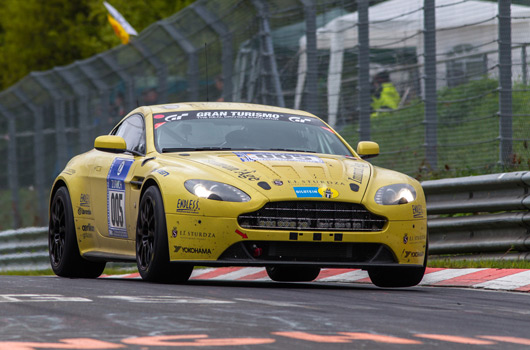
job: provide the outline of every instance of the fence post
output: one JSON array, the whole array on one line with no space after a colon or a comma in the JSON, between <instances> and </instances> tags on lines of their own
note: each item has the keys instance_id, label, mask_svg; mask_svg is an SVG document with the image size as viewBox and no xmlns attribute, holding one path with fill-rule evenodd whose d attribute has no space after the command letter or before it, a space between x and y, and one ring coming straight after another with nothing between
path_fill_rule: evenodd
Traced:
<instances>
[{"instance_id":1,"label":"fence post","mask_svg":"<svg viewBox=\"0 0 530 350\"><path fill-rule=\"evenodd\" d=\"M232 101L232 94L233 90L232 86L233 66L233 61L232 34L227 26L213 13L208 10L198 2L196 2L190 6L204 22L214 30L220 37L222 44L222 67L223 87L222 96L224 101L228 102Z\"/></svg>"},{"instance_id":2,"label":"fence post","mask_svg":"<svg viewBox=\"0 0 530 350\"><path fill-rule=\"evenodd\" d=\"M425 88L424 105L425 141L425 155L428 166L433 170L437 170L437 111L436 72L436 31L435 0L424 0L424 55L425 59L424 68L424 84Z\"/></svg>"},{"instance_id":3,"label":"fence post","mask_svg":"<svg viewBox=\"0 0 530 350\"><path fill-rule=\"evenodd\" d=\"M178 45L184 50L188 57L187 84L188 82L188 97L189 101L199 101L199 82L200 78L198 62L197 55L197 50L189 40L179 31L168 23L163 21L158 23Z\"/></svg>"},{"instance_id":4,"label":"fence post","mask_svg":"<svg viewBox=\"0 0 530 350\"><path fill-rule=\"evenodd\" d=\"M306 110L311 113L319 116L318 85L318 55L316 33L317 28L316 19L316 8L314 0L301 0L304 8L306 31L305 30L306 40L307 73L306 77L307 81L306 85L307 89L306 101Z\"/></svg>"},{"instance_id":5,"label":"fence post","mask_svg":"<svg viewBox=\"0 0 530 350\"><path fill-rule=\"evenodd\" d=\"M358 5L357 7L358 15L358 91L359 117L360 141L371 139L370 130L370 106L371 102L370 89L370 61L369 56L370 52L369 43L369 0L358 0Z\"/></svg>"},{"instance_id":6,"label":"fence post","mask_svg":"<svg viewBox=\"0 0 530 350\"><path fill-rule=\"evenodd\" d=\"M498 38L499 60L499 125L500 147L499 162L504 167L511 164L512 146L512 76L511 37L511 0L498 1Z\"/></svg>"},{"instance_id":7,"label":"fence post","mask_svg":"<svg viewBox=\"0 0 530 350\"><path fill-rule=\"evenodd\" d=\"M285 103L276 61L271 35L271 31L269 21L269 15L268 6L266 2L259 0L252 0L252 3L257 10L260 18L260 29L262 53L268 71L268 75L271 75L271 81L274 93L276 96L276 105L280 107L285 107ZM263 83L261 87L264 87Z\"/></svg>"},{"instance_id":8,"label":"fence post","mask_svg":"<svg viewBox=\"0 0 530 350\"><path fill-rule=\"evenodd\" d=\"M34 143L33 151L35 166L34 183L37 196L38 224L43 225L47 220L47 203L44 186L45 176L45 167L44 163L45 155L45 150L43 130L44 128L42 107L36 105L19 89L14 89L14 93L21 102L26 105L33 115L34 121Z\"/></svg>"},{"instance_id":9,"label":"fence post","mask_svg":"<svg viewBox=\"0 0 530 350\"><path fill-rule=\"evenodd\" d=\"M527 54L526 50L527 46L526 44L523 44L521 48L521 52L522 70L522 81L523 85L527 86Z\"/></svg>"},{"instance_id":10,"label":"fence post","mask_svg":"<svg viewBox=\"0 0 530 350\"><path fill-rule=\"evenodd\" d=\"M7 153L8 161L8 167L7 171L8 175L8 181L11 194L12 210L13 215L12 220L13 229L16 229L22 226L20 212L20 208L18 174L18 170L17 143L15 118L0 104L0 113L6 118L8 125L8 155Z\"/></svg>"}]
</instances>

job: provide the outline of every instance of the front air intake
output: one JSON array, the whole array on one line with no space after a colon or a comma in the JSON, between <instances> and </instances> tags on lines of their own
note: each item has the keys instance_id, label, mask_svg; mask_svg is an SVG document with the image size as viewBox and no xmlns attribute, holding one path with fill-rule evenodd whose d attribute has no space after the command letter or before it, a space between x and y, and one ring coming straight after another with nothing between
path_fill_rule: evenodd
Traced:
<instances>
[{"instance_id":1,"label":"front air intake","mask_svg":"<svg viewBox=\"0 0 530 350\"><path fill-rule=\"evenodd\" d=\"M281 202L270 202L257 211L249 213L241 214L238 218L238 222L241 227L248 229L271 230L324 231L381 231L387 222L386 218L369 212L364 206L354 203L335 202L327 201L283 201Z\"/></svg>"}]
</instances>

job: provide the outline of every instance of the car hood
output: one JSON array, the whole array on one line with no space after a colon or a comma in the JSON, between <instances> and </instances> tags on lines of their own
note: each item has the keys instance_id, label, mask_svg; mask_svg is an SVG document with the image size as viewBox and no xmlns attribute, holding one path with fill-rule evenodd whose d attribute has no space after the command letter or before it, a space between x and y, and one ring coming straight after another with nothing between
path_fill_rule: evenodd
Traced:
<instances>
[{"instance_id":1,"label":"car hood","mask_svg":"<svg viewBox=\"0 0 530 350\"><path fill-rule=\"evenodd\" d=\"M231 178L229 183L244 190L249 187L272 200L283 200L295 198L308 199L323 198L361 202L367 188L373 170L371 164L357 158L323 154L316 154L292 152L254 152L192 152L185 155L179 154L164 154L163 158L171 162L186 163L187 168L197 168L199 174L207 172L220 182L226 182L227 177Z\"/></svg>"}]
</instances>

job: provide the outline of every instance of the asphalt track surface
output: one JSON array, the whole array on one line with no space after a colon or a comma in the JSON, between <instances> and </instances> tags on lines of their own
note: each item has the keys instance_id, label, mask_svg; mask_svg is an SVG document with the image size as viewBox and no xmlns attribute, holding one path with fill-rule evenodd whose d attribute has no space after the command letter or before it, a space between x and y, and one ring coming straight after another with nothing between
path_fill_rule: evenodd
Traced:
<instances>
[{"instance_id":1,"label":"asphalt track surface","mask_svg":"<svg viewBox=\"0 0 530 350\"><path fill-rule=\"evenodd\" d=\"M63 349L136 349L140 350L189 348L226 349L530 349L530 293L422 286L402 289L381 289L369 284L329 282L297 283L280 283L265 281L192 280L184 285L151 284L138 279L102 278L94 280L51 277L0 276L0 350Z\"/></svg>"}]
</instances>

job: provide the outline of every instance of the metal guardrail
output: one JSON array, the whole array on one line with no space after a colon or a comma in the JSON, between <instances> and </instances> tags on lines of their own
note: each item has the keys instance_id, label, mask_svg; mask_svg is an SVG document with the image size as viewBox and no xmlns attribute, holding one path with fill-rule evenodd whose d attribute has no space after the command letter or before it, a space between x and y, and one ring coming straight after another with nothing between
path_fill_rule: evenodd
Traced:
<instances>
[{"instance_id":1,"label":"metal guardrail","mask_svg":"<svg viewBox=\"0 0 530 350\"><path fill-rule=\"evenodd\" d=\"M446 256L450 259L485 259L530 260L530 172L514 172L507 173L425 181L421 182L427 198L429 241L429 254L435 256ZM47 247L47 227L30 227L28 228L0 232L0 271L43 270L50 268Z\"/></svg>"},{"instance_id":2,"label":"metal guardrail","mask_svg":"<svg viewBox=\"0 0 530 350\"><path fill-rule=\"evenodd\" d=\"M530 260L530 172L514 172L506 173L427 181L421 182L427 199L427 203L430 255L442 255L449 254L451 259L493 259L516 260Z\"/></svg>"},{"instance_id":3,"label":"metal guardrail","mask_svg":"<svg viewBox=\"0 0 530 350\"><path fill-rule=\"evenodd\" d=\"M24 229L11 230L0 232L0 271L4 272L11 271L42 271L50 268L50 265L48 256L47 227L29 227Z\"/></svg>"}]
</instances>

